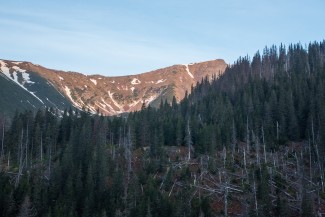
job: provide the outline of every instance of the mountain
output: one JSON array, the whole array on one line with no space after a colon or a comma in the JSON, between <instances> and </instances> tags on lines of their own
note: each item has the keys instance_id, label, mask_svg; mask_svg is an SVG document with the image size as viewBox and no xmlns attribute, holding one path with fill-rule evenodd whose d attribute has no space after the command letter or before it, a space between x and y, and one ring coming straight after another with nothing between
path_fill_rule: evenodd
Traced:
<instances>
[{"instance_id":1,"label":"mountain","mask_svg":"<svg viewBox=\"0 0 325 217\"><path fill-rule=\"evenodd\" d=\"M23 111L24 110L35 110L39 108L52 107L56 108L58 110L65 110L63 109L68 108L72 105L67 98L59 92L53 84L44 77L43 77L38 73L28 70L24 69L28 63L19 62L7 61L0 60L0 85L1 89L0 94L0 111L11 115L17 110Z\"/></svg>"},{"instance_id":2,"label":"mountain","mask_svg":"<svg viewBox=\"0 0 325 217\"><path fill-rule=\"evenodd\" d=\"M132 217L145 216L176 217L213 216L321 216L325 211L325 42L315 43L307 47L299 44L287 48L273 46L255 54L252 58L242 57L226 69L223 75L209 82L205 80L192 89L190 94L178 104L165 103L157 109L146 108L130 114L125 122L124 116L113 118L69 112L59 119L50 112L22 113L9 120L0 116L0 216L128 216ZM188 68L193 75L193 67ZM144 78L137 77L142 83ZM98 85L101 79L95 79Z\"/></svg>"},{"instance_id":3,"label":"mountain","mask_svg":"<svg viewBox=\"0 0 325 217\"><path fill-rule=\"evenodd\" d=\"M5 60L0 61L1 66L0 83L5 91L1 91L0 100L3 103L1 109L11 111L16 108L33 109L43 107L54 107L60 110L73 106L80 109L87 110L93 113L99 112L105 115L113 115L140 110L143 104L147 105L158 106L163 99L171 102L174 95L178 103L185 95L186 91L190 92L192 86L194 86L204 78L207 77L211 79L213 75L219 75L223 73L227 65L224 60L218 59L217 60L181 65L175 65L161 69L136 75L113 77L107 77L100 75L86 75L75 72L68 72L49 69L29 62L17 62Z\"/></svg>"}]
</instances>

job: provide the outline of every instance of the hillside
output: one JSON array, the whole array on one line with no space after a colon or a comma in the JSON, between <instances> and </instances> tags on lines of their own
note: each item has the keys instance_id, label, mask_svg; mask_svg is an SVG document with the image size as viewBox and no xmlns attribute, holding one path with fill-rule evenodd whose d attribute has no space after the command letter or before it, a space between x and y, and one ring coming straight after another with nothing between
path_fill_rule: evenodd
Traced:
<instances>
[{"instance_id":1,"label":"hillside","mask_svg":"<svg viewBox=\"0 0 325 217\"><path fill-rule=\"evenodd\" d=\"M35 103L29 106L22 106L26 108L45 106L53 106L61 110L72 105L77 108L95 113L99 112L105 115L114 115L134 111L141 109L143 102L146 106L151 105L157 107L161 101L166 101L171 102L174 95L178 103L185 95L185 91L190 92L192 87L206 77L210 79L215 75L217 76L223 73L226 67L226 63L222 60L216 60L198 63L183 65L177 65L137 75L114 77L107 77L99 75L89 75L89 76L74 72L67 72L48 69L44 67L27 62L16 62L3 60L0 62L2 74L30 93L34 98L34 100L28 100L28 102L35 101L36 98L41 104ZM19 99L14 97L11 101L19 107ZM63 95L65 99L59 99L58 94ZM66 103L66 98L70 103Z\"/></svg>"},{"instance_id":2,"label":"hillside","mask_svg":"<svg viewBox=\"0 0 325 217\"><path fill-rule=\"evenodd\" d=\"M11 62L0 60L0 85L1 89L0 94L0 110L2 114L4 113L12 117L15 111L19 111L30 110L34 111L40 108L51 107L59 111L71 107L71 103L59 92L56 89L51 82L37 73L23 69L18 66L22 63L18 62Z\"/></svg>"},{"instance_id":3,"label":"hillside","mask_svg":"<svg viewBox=\"0 0 325 217\"><path fill-rule=\"evenodd\" d=\"M163 103L158 108L148 107L121 117L107 117L69 111L59 119L48 110L40 111L35 114L28 112L17 114L11 121L0 116L0 137L2 142L0 171L0 216L16 216L24 212L28 216L129 216L133 217L152 216L158 217L235 216L260 216L303 217L324 216L325 208L325 41L312 43L305 49L300 43L295 45L265 48L262 56L258 51L252 58L240 58L219 77L203 80L179 103Z\"/></svg>"}]
</instances>

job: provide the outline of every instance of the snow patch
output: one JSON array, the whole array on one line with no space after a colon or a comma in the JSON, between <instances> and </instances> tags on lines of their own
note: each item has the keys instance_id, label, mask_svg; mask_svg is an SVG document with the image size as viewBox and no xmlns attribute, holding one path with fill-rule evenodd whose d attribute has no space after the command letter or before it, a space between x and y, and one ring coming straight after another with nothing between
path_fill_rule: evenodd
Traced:
<instances>
[{"instance_id":1,"label":"snow patch","mask_svg":"<svg viewBox=\"0 0 325 217\"><path fill-rule=\"evenodd\" d=\"M112 82L111 80L111 83L115 83L114 79Z\"/></svg>"},{"instance_id":2,"label":"snow patch","mask_svg":"<svg viewBox=\"0 0 325 217\"><path fill-rule=\"evenodd\" d=\"M90 105L86 107L89 108L91 113L96 114L97 112L95 108L96 107L94 107ZM84 104L84 103L83 102L83 104Z\"/></svg>"},{"instance_id":3,"label":"snow patch","mask_svg":"<svg viewBox=\"0 0 325 217\"><path fill-rule=\"evenodd\" d=\"M101 98L102 102L113 111L114 111L113 107L106 102L103 98Z\"/></svg>"},{"instance_id":4,"label":"snow patch","mask_svg":"<svg viewBox=\"0 0 325 217\"><path fill-rule=\"evenodd\" d=\"M184 65L186 68L186 70L188 74L191 78L194 78L193 74L191 73L188 66L190 65L186 64Z\"/></svg>"},{"instance_id":5,"label":"snow patch","mask_svg":"<svg viewBox=\"0 0 325 217\"><path fill-rule=\"evenodd\" d=\"M147 99L145 101L146 106L147 106L154 100L159 96L157 95L153 95L151 96Z\"/></svg>"},{"instance_id":6,"label":"snow patch","mask_svg":"<svg viewBox=\"0 0 325 217\"><path fill-rule=\"evenodd\" d=\"M28 83L33 84L36 82L31 81L30 78L30 74L26 73L22 73L22 76L24 80L24 83Z\"/></svg>"},{"instance_id":7,"label":"snow patch","mask_svg":"<svg viewBox=\"0 0 325 217\"><path fill-rule=\"evenodd\" d=\"M131 82L131 84L136 85L141 83L141 81L139 79L135 78L133 78Z\"/></svg>"},{"instance_id":8,"label":"snow patch","mask_svg":"<svg viewBox=\"0 0 325 217\"><path fill-rule=\"evenodd\" d=\"M65 79L60 76L58 76L60 80L64 81L63 80Z\"/></svg>"},{"instance_id":9,"label":"snow patch","mask_svg":"<svg viewBox=\"0 0 325 217\"><path fill-rule=\"evenodd\" d=\"M83 86L86 88L88 88L88 86L86 85Z\"/></svg>"},{"instance_id":10,"label":"snow patch","mask_svg":"<svg viewBox=\"0 0 325 217\"><path fill-rule=\"evenodd\" d=\"M12 62L13 64L18 65L24 62L19 62L15 61L17 62Z\"/></svg>"},{"instance_id":11,"label":"snow patch","mask_svg":"<svg viewBox=\"0 0 325 217\"><path fill-rule=\"evenodd\" d=\"M135 87L131 87L130 89L133 93L135 88Z\"/></svg>"},{"instance_id":12,"label":"snow patch","mask_svg":"<svg viewBox=\"0 0 325 217\"><path fill-rule=\"evenodd\" d=\"M97 85L97 81L94 79L90 79L91 83L92 82L96 85Z\"/></svg>"},{"instance_id":13,"label":"snow patch","mask_svg":"<svg viewBox=\"0 0 325 217\"><path fill-rule=\"evenodd\" d=\"M117 103L113 97L113 94L115 93L111 93L109 90L108 93L111 99L115 106L119 108L120 111L116 111L119 113L125 112L124 111L124 110L122 106Z\"/></svg>"},{"instance_id":14,"label":"snow patch","mask_svg":"<svg viewBox=\"0 0 325 217\"><path fill-rule=\"evenodd\" d=\"M71 91L69 87L65 86L65 90L64 88L66 94L72 103L78 107L81 108L80 104L74 101L71 95Z\"/></svg>"},{"instance_id":15,"label":"snow patch","mask_svg":"<svg viewBox=\"0 0 325 217\"><path fill-rule=\"evenodd\" d=\"M13 66L12 68L19 72L23 73L27 71L20 68L17 66Z\"/></svg>"},{"instance_id":16,"label":"snow patch","mask_svg":"<svg viewBox=\"0 0 325 217\"><path fill-rule=\"evenodd\" d=\"M10 72L9 73L9 68L8 68L6 63L4 61L0 60L1 67L0 68L3 73L8 77L11 79Z\"/></svg>"},{"instance_id":17,"label":"snow patch","mask_svg":"<svg viewBox=\"0 0 325 217\"><path fill-rule=\"evenodd\" d=\"M96 104L98 108L100 108L108 113L111 113L105 108L107 107L103 104L101 103L97 103L96 101L95 106Z\"/></svg>"},{"instance_id":18,"label":"snow patch","mask_svg":"<svg viewBox=\"0 0 325 217\"><path fill-rule=\"evenodd\" d=\"M135 101L130 104L129 103L129 107L134 107L135 106L140 102L142 101L140 100L136 100L138 101Z\"/></svg>"},{"instance_id":19,"label":"snow patch","mask_svg":"<svg viewBox=\"0 0 325 217\"><path fill-rule=\"evenodd\" d=\"M161 79L157 81L156 84L162 83L166 81L166 79Z\"/></svg>"},{"instance_id":20,"label":"snow patch","mask_svg":"<svg viewBox=\"0 0 325 217\"><path fill-rule=\"evenodd\" d=\"M1 67L0 68L3 73L4 74L10 79L22 88L28 92L41 102L43 105L44 103L40 98L36 96L34 92L29 91L28 89L18 82L18 78L16 70L14 73L13 71L12 78L9 71L9 68L8 68L6 63L4 61L0 60ZM27 79L29 82L29 76L28 74L28 79Z\"/></svg>"}]
</instances>

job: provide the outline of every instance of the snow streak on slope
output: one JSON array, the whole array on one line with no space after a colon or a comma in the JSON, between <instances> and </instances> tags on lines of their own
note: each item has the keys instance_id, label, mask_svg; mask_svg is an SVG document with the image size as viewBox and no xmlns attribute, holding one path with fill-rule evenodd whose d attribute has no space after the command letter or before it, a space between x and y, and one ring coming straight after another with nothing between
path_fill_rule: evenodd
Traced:
<instances>
[{"instance_id":1,"label":"snow streak on slope","mask_svg":"<svg viewBox=\"0 0 325 217\"><path fill-rule=\"evenodd\" d=\"M140 102L142 101L140 100L136 100L138 101L135 101L130 104L129 103L129 107L134 107L135 106Z\"/></svg>"},{"instance_id":2,"label":"snow streak on slope","mask_svg":"<svg viewBox=\"0 0 325 217\"><path fill-rule=\"evenodd\" d=\"M11 77L10 73L9 68L8 68L6 63L4 61L0 60L1 67L0 68L3 73L4 74L11 80L21 87L22 88L28 92L41 102L43 105L44 103L40 98L35 95L35 93L30 91L25 87L21 84L19 83L17 73L18 72L14 71ZM23 70L18 67L15 66L11 68L17 69L18 68L22 74L23 77L28 78L28 79L26 79L26 83L32 83L29 78L29 75L23 75L24 74L28 74L23 72L25 72L25 70Z\"/></svg>"},{"instance_id":3,"label":"snow streak on slope","mask_svg":"<svg viewBox=\"0 0 325 217\"><path fill-rule=\"evenodd\" d=\"M73 100L72 96L71 95L71 91L69 87L65 86L65 92L66 94L73 104L79 108L81 108L81 105Z\"/></svg>"},{"instance_id":4,"label":"snow streak on slope","mask_svg":"<svg viewBox=\"0 0 325 217\"><path fill-rule=\"evenodd\" d=\"M132 78L134 79L131 81L131 84L136 85L136 84L140 84L142 82L138 79L136 78Z\"/></svg>"},{"instance_id":5,"label":"snow streak on slope","mask_svg":"<svg viewBox=\"0 0 325 217\"><path fill-rule=\"evenodd\" d=\"M94 79L90 79L91 83L92 82L96 85L97 85L97 81Z\"/></svg>"},{"instance_id":6,"label":"snow streak on slope","mask_svg":"<svg viewBox=\"0 0 325 217\"><path fill-rule=\"evenodd\" d=\"M166 81L166 79L161 79L157 81L156 84L162 83Z\"/></svg>"},{"instance_id":7,"label":"snow streak on slope","mask_svg":"<svg viewBox=\"0 0 325 217\"><path fill-rule=\"evenodd\" d=\"M117 103L113 97L113 94L115 93L111 93L109 90L108 93L111 99L115 106L119 108L120 111L116 111L117 113L121 113L125 111L124 110L122 106Z\"/></svg>"},{"instance_id":8,"label":"snow streak on slope","mask_svg":"<svg viewBox=\"0 0 325 217\"><path fill-rule=\"evenodd\" d=\"M23 77L25 83L35 84L33 83L36 83L30 80L30 75L27 73L22 73L22 77Z\"/></svg>"},{"instance_id":9,"label":"snow streak on slope","mask_svg":"<svg viewBox=\"0 0 325 217\"><path fill-rule=\"evenodd\" d=\"M0 61L1 67L0 68L3 73L9 78L12 79L10 75L9 68L5 66L7 65L7 64L1 60Z\"/></svg>"},{"instance_id":10,"label":"snow streak on slope","mask_svg":"<svg viewBox=\"0 0 325 217\"><path fill-rule=\"evenodd\" d=\"M193 74L191 73L189 69L188 64L183 65L186 67L186 70L188 74L191 78L194 78Z\"/></svg>"},{"instance_id":11,"label":"snow streak on slope","mask_svg":"<svg viewBox=\"0 0 325 217\"><path fill-rule=\"evenodd\" d=\"M106 102L103 98L101 98L102 102L113 111L114 111L113 107Z\"/></svg>"},{"instance_id":12,"label":"snow streak on slope","mask_svg":"<svg viewBox=\"0 0 325 217\"><path fill-rule=\"evenodd\" d=\"M22 73L26 72L27 71L20 68L17 66L15 66L11 67L17 71L21 72Z\"/></svg>"},{"instance_id":13,"label":"snow streak on slope","mask_svg":"<svg viewBox=\"0 0 325 217\"><path fill-rule=\"evenodd\" d=\"M158 97L158 94L154 95L153 95L149 97L149 98L145 100L146 106L147 106Z\"/></svg>"}]
</instances>

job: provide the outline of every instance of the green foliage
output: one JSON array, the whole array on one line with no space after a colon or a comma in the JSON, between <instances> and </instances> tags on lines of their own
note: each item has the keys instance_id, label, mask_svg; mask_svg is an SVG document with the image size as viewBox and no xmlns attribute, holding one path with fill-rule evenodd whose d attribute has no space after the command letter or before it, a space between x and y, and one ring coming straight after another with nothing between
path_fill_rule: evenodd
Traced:
<instances>
[{"instance_id":1,"label":"green foliage","mask_svg":"<svg viewBox=\"0 0 325 217\"><path fill-rule=\"evenodd\" d=\"M284 149L291 141L312 141L311 156L316 156L315 143L319 145L319 158L324 162L325 156L325 66L325 42L310 44L307 51L299 45L290 46L287 51L282 45L278 51L275 46L264 50L261 56L258 52L250 62L248 57L242 58L227 68L225 73L218 78L214 77L211 81L203 79L178 105L174 96L170 105L164 98L159 100L160 105L158 109L149 107L122 117L102 117L77 111L65 110L62 118L56 118L52 109L43 109L35 113L28 111L22 113L16 112L11 121L11 125L6 127L4 143L4 156L1 162L1 169L9 162L8 173L0 173L0 216L16 216L24 213L40 216L154 216L212 216L216 214L211 207L213 194L201 193L199 197L193 186L193 177L205 172L214 177L220 176L212 182L205 182L206 186L212 183L225 180L219 168L235 174L239 168L244 178L229 181L231 185L241 185L242 193L247 206L247 215L272 216L291 216L290 207L284 196L284 190L290 195L293 191L287 179L275 173L272 178L276 199L270 196L271 191L269 165L253 165L258 144L265 146L268 153ZM303 216L312 215L314 206L312 198L304 191L301 210ZM243 170L242 151L248 145L252 146L250 152L245 155L251 163L247 165L247 173ZM168 153L168 146L177 147L177 153ZM224 149L227 156L224 169L222 155ZM191 148L191 159L187 159L187 148ZM208 162L199 162L200 157L207 156ZM172 86L165 98L171 100ZM194 167L202 163L207 165L197 169ZM288 156L287 160L295 161L294 156ZM228 195L229 205L232 198L232 192ZM252 183L256 183L256 190L252 191ZM292 167L300 164L298 159Z\"/></svg>"}]
</instances>

